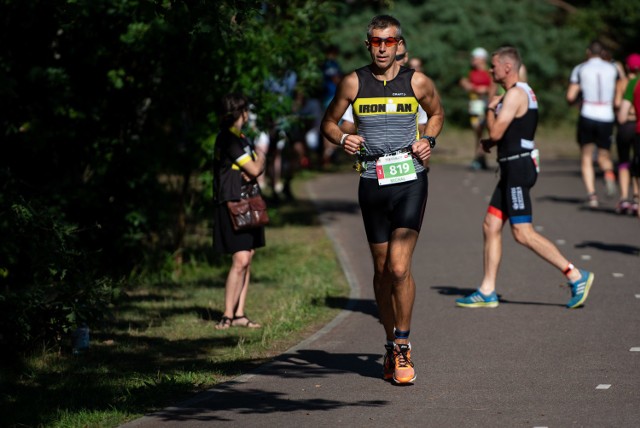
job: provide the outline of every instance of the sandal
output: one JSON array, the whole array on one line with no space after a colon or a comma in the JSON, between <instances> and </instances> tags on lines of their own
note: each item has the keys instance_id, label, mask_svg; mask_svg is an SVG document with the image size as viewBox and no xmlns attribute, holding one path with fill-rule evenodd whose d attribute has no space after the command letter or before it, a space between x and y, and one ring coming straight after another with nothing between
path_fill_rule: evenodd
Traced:
<instances>
[{"instance_id":1,"label":"sandal","mask_svg":"<svg viewBox=\"0 0 640 428\"><path fill-rule=\"evenodd\" d=\"M219 330L228 329L232 324L232 319L228 317L224 316L222 316L222 317L215 326L215 329Z\"/></svg>"},{"instance_id":2,"label":"sandal","mask_svg":"<svg viewBox=\"0 0 640 428\"><path fill-rule=\"evenodd\" d=\"M254 322L251 320L245 315L241 316L234 316L233 320L231 321L231 325L233 326L237 326L249 328L259 328L262 326L258 323Z\"/></svg>"}]
</instances>

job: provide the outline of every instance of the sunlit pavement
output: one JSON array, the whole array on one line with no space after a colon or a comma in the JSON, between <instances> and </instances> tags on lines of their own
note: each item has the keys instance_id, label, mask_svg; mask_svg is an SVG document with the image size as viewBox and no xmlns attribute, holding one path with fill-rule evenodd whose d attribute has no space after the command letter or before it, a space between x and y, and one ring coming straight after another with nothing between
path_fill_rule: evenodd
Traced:
<instances>
[{"instance_id":1,"label":"sunlit pavement","mask_svg":"<svg viewBox=\"0 0 640 428\"><path fill-rule=\"evenodd\" d=\"M417 378L414 385L398 387L381 379L384 336L373 301L371 260L356 200L358 177L353 173L322 175L308 185L309 193L316 202L352 288L350 302L327 302L346 305L346 309L325 328L260 369L161 412L131 422L128 427L182 426L197 427L227 422L241 427L279 426L370 426L496 427L638 426L640 418L640 219L613 214L616 199L605 200L603 182L598 183L604 206L595 211L583 208L584 191L576 161L545 162L534 192L534 227L555 244L576 266L595 272L595 282L584 308L569 310L564 307L570 296L562 274L514 241L507 227L504 232L504 253L498 280L499 307L494 309L464 309L455 307L455 299L476 289L482 276L482 220L498 176L492 172L472 172L461 166L432 165L430 176L430 193L424 225L414 257L413 274L418 286L411 335Z\"/></svg>"}]
</instances>

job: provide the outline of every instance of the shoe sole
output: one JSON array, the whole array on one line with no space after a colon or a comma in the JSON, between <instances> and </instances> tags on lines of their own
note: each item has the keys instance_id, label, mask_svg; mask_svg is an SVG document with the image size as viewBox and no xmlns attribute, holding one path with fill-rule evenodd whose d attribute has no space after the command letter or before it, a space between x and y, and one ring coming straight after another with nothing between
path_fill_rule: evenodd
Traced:
<instances>
[{"instance_id":1,"label":"shoe sole","mask_svg":"<svg viewBox=\"0 0 640 428\"><path fill-rule=\"evenodd\" d=\"M494 308L498 307L499 303L500 302L492 302L484 303L480 302L472 303L469 304L456 302L456 306L466 308Z\"/></svg>"},{"instance_id":2,"label":"shoe sole","mask_svg":"<svg viewBox=\"0 0 640 428\"><path fill-rule=\"evenodd\" d=\"M407 380L397 379L394 374L393 379L394 384L406 384L414 382L417 376L414 372L414 376L411 379Z\"/></svg>"},{"instance_id":3,"label":"shoe sole","mask_svg":"<svg viewBox=\"0 0 640 428\"><path fill-rule=\"evenodd\" d=\"M590 273L585 286L585 290L582 297L579 301L574 304L570 306L568 306L569 309L573 309L583 305L587 298L592 284L595 277L594 273Z\"/></svg>"}]
</instances>

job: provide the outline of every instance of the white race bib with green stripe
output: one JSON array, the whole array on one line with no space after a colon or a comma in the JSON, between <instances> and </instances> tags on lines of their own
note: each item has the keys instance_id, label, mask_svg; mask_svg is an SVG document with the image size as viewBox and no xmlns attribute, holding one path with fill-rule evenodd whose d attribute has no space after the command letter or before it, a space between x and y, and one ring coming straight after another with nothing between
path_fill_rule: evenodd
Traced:
<instances>
[{"instance_id":1,"label":"white race bib with green stripe","mask_svg":"<svg viewBox=\"0 0 640 428\"><path fill-rule=\"evenodd\" d=\"M376 171L378 179L379 186L399 183L416 180L417 176L414 165L412 154L408 152L404 153L384 156L379 158L376 163Z\"/></svg>"}]
</instances>

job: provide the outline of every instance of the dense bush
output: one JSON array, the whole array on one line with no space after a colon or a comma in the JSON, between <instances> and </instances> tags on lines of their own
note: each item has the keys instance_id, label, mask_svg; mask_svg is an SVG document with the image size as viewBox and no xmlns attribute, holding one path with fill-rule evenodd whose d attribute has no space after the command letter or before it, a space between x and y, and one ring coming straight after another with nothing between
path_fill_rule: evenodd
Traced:
<instances>
[{"instance_id":1,"label":"dense bush","mask_svg":"<svg viewBox=\"0 0 640 428\"><path fill-rule=\"evenodd\" d=\"M0 213L0 235L2 239L0 246L0 284L2 291L0 295L0 343L5 349L15 351L25 350L37 345L56 347L64 344L63 339L69 338L69 333L81 324L96 325L107 314L106 310L114 292L113 280L96 275L95 259L78 245L78 229L64 220L64 216L53 207L42 206L35 202L31 203L4 187L0 201L3 209Z\"/></svg>"},{"instance_id":2,"label":"dense bush","mask_svg":"<svg viewBox=\"0 0 640 428\"><path fill-rule=\"evenodd\" d=\"M266 78L280 78L288 70L295 70L302 85L318 85L323 30L331 3L306 0L264 2L256 0L229 1L147 0L0 0L0 99L0 126L3 137L0 172L4 192L0 201L0 255L2 340L53 343L76 323L103 312L113 282L144 273L174 269L181 259L187 233L210 214L210 191L206 188L212 137L217 131L214 110L221 95L231 91L244 91L256 103L261 120L266 121L286 110L286 100L271 95L264 85Z\"/></svg>"}]
</instances>

